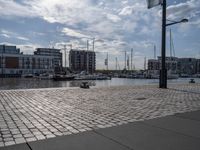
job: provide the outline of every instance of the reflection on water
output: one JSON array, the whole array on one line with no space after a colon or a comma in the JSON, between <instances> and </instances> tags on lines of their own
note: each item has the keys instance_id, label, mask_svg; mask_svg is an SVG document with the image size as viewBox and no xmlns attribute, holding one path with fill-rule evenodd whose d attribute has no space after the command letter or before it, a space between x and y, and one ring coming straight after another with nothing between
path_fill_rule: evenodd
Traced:
<instances>
[{"instance_id":1,"label":"reflection on water","mask_svg":"<svg viewBox=\"0 0 200 150\"><path fill-rule=\"evenodd\" d=\"M13 89L25 89L40 88L44 88L63 87L79 87L82 81L62 81L44 80L24 78L3 78L5 79L0 78L0 90ZM158 79L129 79L117 78L113 78L110 80L104 80L92 81L88 81L90 86L103 87L115 86L124 85L141 85L154 84L158 84ZM188 78L172 80L168 80L168 83L188 83L190 79ZM200 83L200 78L194 80L198 83Z\"/></svg>"}]
</instances>

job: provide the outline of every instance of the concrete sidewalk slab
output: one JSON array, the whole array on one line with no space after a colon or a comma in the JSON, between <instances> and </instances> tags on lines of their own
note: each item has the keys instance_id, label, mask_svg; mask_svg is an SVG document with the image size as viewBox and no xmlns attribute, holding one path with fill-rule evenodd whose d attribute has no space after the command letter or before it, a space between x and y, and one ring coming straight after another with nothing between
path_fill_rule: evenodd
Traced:
<instances>
[{"instance_id":1,"label":"concrete sidewalk slab","mask_svg":"<svg viewBox=\"0 0 200 150\"><path fill-rule=\"evenodd\" d=\"M139 123L132 123L125 125L104 129L102 129L95 131L99 134L103 136L108 137L123 144L128 146L135 150L199 150L200 148L200 139L194 138L193 138L179 134L170 131L147 125L141 122L137 122ZM200 128L196 128L197 131Z\"/></svg>"},{"instance_id":2,"label":"concrete sidewalk slab","mask_svg":"<svg viewBox=\"0 0 200 150\"><path fill-rule=\"evenodd\" d=\"M160 128L170 130L168 131L179 133L184 135L193 137L200 138L200 130L196 130L199 128L200 128L200 121L190 120L190 119L183 117L185 118L174 116L170 116L162 118L161 118L149 120L147 121L142 122L152 126Z\"/></svg>"},{"instance_id":3,"label":"concrete sidewalk slab","mask_svg":"<svg viewBox=\"0 0 200 150\"><path fill-rule=\"evenodd\" d=\"M84 132L79 134L67 136L63 136L55 138L45 140L34 142L29 143L30 146L32 150L131 150L126 147L106 138L95 133L91 131L89 132Z\"/></svg>"},{"instance_id":4,"label":"concrete sidewalk slab","mask_svg":"<svg viewBox=\"0 0 200 150\"><path fill-rule=\"evenodd\" d=\"M0 147L0 150L31 150L26 143L22 143L24 144L19 144L12 146L14 145L5 147Z\"/></svg>"},{"instance_id":5,"label":"concrete sidewalk slab","mask_svg":"<svg viewBox=\"0 0 200 150\"><path fill-rule=\"evenodd\" d=\"M175 114L175 116L185 118L192 120L200 121L200 111L195 111L191 112L181 113Z\"/></svg>"}]
</instances>

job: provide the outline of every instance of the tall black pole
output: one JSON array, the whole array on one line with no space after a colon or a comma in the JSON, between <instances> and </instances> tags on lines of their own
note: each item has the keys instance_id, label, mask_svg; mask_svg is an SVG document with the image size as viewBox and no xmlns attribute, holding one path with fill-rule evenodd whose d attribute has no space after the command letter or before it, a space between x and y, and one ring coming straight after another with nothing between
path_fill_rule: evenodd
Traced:
<instances>
[{"instance_id":1,"label":"tall black pole","mask_svg":"<svg viewBox=\"0 0 200 150\"><path fill-rule=\"evenodd\" d=\"M162 17L162 44L161 59L161 67L160 76L160 80L159 87L162 88L167 88L167 72L165 63L166 51L166 0L163 0L163 5L162 3L163 8Z\"/></svg>"}]
</instances>

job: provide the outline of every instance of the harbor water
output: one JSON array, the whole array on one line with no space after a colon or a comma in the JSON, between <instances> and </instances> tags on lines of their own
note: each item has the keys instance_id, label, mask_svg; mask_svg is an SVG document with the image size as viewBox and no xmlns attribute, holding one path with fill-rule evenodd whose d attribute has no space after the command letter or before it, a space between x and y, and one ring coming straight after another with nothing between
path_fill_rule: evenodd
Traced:
<instances>
[{"instance_id":1,"label":"harbor water","mask_svg":"<svg viewBox=\"0 0 200 150\"><path fill-rule=\"evenodd\" d=\"M44 88L48 88L67 87L79 87L82 81L72 80L74 81L61 81L45 80L41 80L33 78L0 78L0 90L22 89L27 89ZM136 79L118 78L113 78L110 80L92 80L86 82L88 82L90 86L97 87L106 87L115 86L134 85L142 85L155 84L159 84L159 80L157 79ZM190 79L191 78L178 78L180 79L168 80L168 83L176 84L183 83L189 83ZM196 83L200 83L200 78L196 78L194 79Z\"/></svg>"}]
</instances>

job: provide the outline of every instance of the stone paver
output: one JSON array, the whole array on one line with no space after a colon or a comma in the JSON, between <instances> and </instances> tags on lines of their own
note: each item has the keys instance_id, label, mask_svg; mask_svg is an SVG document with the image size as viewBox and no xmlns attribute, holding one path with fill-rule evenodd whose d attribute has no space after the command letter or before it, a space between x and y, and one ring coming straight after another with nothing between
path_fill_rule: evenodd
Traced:
<instances>
[{"instance_id":1,"label":"stone paver","mask_svg":"<svg viewBox=\"0 0 200 150\"><path fill-rule=\"evenodd\" d=\"M169 89L160 89L155 86L130 86L103 88L82 89L76 88L41 89L35 90L16 90L0 91L0 147L21 143L44 139L47 138L52 138L56 136L68 135L100 128L105 128L125 124L131 122L138 121L171 115L177 113L192 111L200 109L200 84L189 84L185 85L171 85Z\"/></svg>"}]
</instances>

